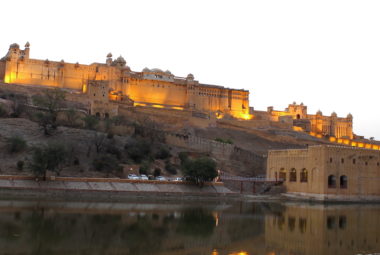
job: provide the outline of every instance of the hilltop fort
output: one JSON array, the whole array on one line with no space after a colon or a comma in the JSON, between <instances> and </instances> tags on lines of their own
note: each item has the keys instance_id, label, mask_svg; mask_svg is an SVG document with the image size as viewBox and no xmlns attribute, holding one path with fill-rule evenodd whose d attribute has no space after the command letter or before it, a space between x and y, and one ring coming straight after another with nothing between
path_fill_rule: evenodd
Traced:
<instances>
[{"instance_id":1,"label":"hilltop fort","mask_svg":"<svg viewBox=\"0 0 380 255\"><path fill-rule=\"evenodd\" d=\"M283 111L274 110L273 107L268 107L267 111L256 111L249 105L249 91L242 89L232 89L214 85L203 84L196 80L193 74L189 74L185 77L177 77L169 71L163 71L157 68L145 68L141 71L132 71L123 57L113 58L110 52L106 57L105 63L95 63L88 65L76 63L67 63L63 61L38 60L30 58L30 44L27 42L23 51L18 44L14 43L9 47L8 51L0 61L0 81L6 83L54 87L76 91L87 95L90 101L90 113L101 117L105 117L118 114L118 107L122 104L136 106L190 111L196 114L205 115L210 118L225 119L246 120L245 124L239 123L240 126L268 127L274 125L307 132L316 137L328 136L337 139L353 139L353 118L351 114L346 117L340 117L334 112L329 116L323 116L321 110L314 114L308 114L306 105L293 103Z\"/></svg>"}]
</instances>

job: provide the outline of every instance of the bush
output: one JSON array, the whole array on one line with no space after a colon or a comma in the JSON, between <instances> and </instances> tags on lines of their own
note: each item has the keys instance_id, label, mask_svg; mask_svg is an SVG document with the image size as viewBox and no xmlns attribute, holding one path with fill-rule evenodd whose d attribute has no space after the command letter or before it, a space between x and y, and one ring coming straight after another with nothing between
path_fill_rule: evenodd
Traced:
<instances>
[{"instance_id":1,"label":"bush","mask_svg":"<svg viewBox=\"0 0 380 255\"><path fill-rule=\"evenodd\" d=\"M2 105L0 105L0 118L3 117L7 117L7 115L8 115L6 110L4 109Z\"/></svg>"},{"instance_id":2,"label":"bush","mask_svg":"<svg viewBox=\"0 0 380 255\"><path fill-rule=\"evenodd\" d=\"M155 158L158 159L166 159L171 156L170 153L170 149L165 146L161 145L158 149L158 150L155 155Z\"/></svg>"},{"instance_id":3,"label":"bush","mask_svg":"<svg viewBox=\"0 0 380 255\"><path fill-rule=\"evenodd\" d=\"M166 161L165 164L165 170L169 173L173 175L177 174L177 170L175 166L174 165L169 162L171 161Z\"/></svg>"},{"instance_id":4,"label":"bush","mask_svg":"<svg viewBox=\"0 0 380 255\"><path fill-rule=\"evenodd\" d=\"M154 177L160 176L161 174L161 169L157 168L155 168L154 171L153 176L154 174Z\"/></svg>"},{"instance_id":5,"label":"bush","mask_svg":"<svg viewBox=\"0 0 380 255\"><path fill-rule=\"evenodd\" d=\"M139 172L140 176L142 174L148 175L149 173L149 169L150 165L149 161L145 161L140 165Z\"/></svg>"},{"instance_id":6,"label":"bush","mask_svg":"<svg viewBox=\"0 0 380 255\"><path fill-rule=\"evenodd\" d=\"M9 154L10 153L17 153L22 151L26 149L27 145L26 141L21 137L16 135L11 137L6 140L6 148Z\"/></svg>"},{"instance_id":7,"label":"bush","mask_svg":"<svg viewBox=\"0 0 380 255\"><path fill-rule=\"evenodd\" d=\"M183 166L188 159L188 153L186 152L180 152L178 155L179 158L181 162L181 166Z\"/></svg>"},{"instance_id":8,"label":"bush","mask_svg":"<svg viewBox=\"0 0 380 255\"><path fill-rule=\"evenodd\" d=\"M142 139L138 139L136 140L132 140L128 142L125 146L125 148L127 152L129 157L133 159L136 163L141 163L143 159L147 159L150 157L151 149L151 144L146 141L147 140Z\"/></svg>"},{"instance_id":9,"label":"bush","mask_svg":"<svg viewBox=\"0 0 380 255\"><path fill-rule=\"evenodd\" d=\"M121 168L117 159L111 155L107 154L104 154L94 159L93 164L93 166L96 171L105 172L107 175L113 171L121 171Z\"/></svg>"},{"instance_id":10,"label":"bush","mask_svg":"<svg viewBox=\"0 0 380 255\"><path fill-rule=\"evenodd\" d=\"M233 144L232 140L231 140L227 138L228 139L218 138L213 139L218 142L229 144Z\"/></svg>"},{"instance_id":11,"label":"bush","mask_svg":"<svg viewBox=\"0 0 380 255\"><path fill-rule=\"evenodd\" d=\"M97 127L99 123L99 119L97 117L90 115L87 116L82 119L84 122L84 128L86 129L95 130Z\"/></svg>"},{"instance_id":12,"label":"bush","mask_svg":"<svg viewBox=\"0 0 380 255\"><path fill-rule=\"evenodd\" d=\"M17 169L20 171L22 171L24 167L24 161L21 160L17 162Z\"/></svg>"}]
</instances>

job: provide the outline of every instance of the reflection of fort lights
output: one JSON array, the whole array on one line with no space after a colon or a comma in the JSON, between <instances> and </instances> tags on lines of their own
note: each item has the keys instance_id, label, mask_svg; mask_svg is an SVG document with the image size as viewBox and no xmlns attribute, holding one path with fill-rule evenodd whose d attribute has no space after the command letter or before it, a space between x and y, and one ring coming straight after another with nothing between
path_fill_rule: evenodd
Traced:
<instances>
[{"instance_id":1,"label":"reflection of fort lights","mask_svg":"<svg viewBox=\"0 0 380 255\"><path fill-rule=\"evenodd\" d=\"M215 249L213 250L211 255L218 255L219 254L217 250Z\"/></svg>"},{"instance_id":2,"label":"reflection of fort lights","mask_svg":"<svg viewBox=\"0 0 380 255\"><path fill-rule=\"evenodd\" d=\"M235 253L231 253L228 255L249 255L247 252L243 251Z\"/></svg>"}]
</instances>

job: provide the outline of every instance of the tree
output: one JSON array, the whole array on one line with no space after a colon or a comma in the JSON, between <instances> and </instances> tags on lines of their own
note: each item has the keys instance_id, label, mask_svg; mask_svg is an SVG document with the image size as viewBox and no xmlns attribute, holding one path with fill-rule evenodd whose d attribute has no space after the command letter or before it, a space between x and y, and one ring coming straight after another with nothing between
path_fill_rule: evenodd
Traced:
<instances>
[{"instance_id":1,"label":"tree","mask_svg":"<svg viewBox=\"0 0 380 255\"><path fill-rule=\"evenodd\" d=\"M188 159L186 161L183 165L183 171L185 176L187 176L198 185L203 186L204 181L212 181L217 175L216 166L216 162L210 158L206 157L202 157L194 160Z\"/></svg>"},{"instance_id":2,"label":"tree","mask_svg":"<svg viewBox=\"0 0 380 255\"><path fill-rule=\"evenodd\" d=\"M122 171L122 170L117 159L111 155L107 154L104 154L94 159L93 164L93 166L96 171L105 172L107 176L114 171Z\"/></svg>"},{"instance_id":3,"label":"tree","mask_svg":"<svg viewBox=\"0 0 380 255\"><path fill-rule=\"evenodd\" d=\"M133 159L136 163L140 163L141 161L150 157L151 151L151 145L147 140L143 139L131 139L125 146L125 148L127 152L129 157Z\"/></svg>"},{"instance_id":4,"label":"tree","mask_svg":"<svg viewBox=\"0 0 380 255\"><path fill-rule=\"evenodd\" d=\"M48 145L34 148L32 157L32 161L29 166L29 169L34 173L36 177L43 177L44 181L46 178L46 171L56 172L58 175L61 169L60 168L65 159L66 154L66 150L64 146L60 144L50 144Z\"/></svg>"},{"instance_id":5,"label":"tree","mask_svg":"<svg viewBox=\"0 0 380 255\"><path fill-rule=\"evenodd\" d=\"M16 135L6 139L6 148L9 153L17 153L22 151L26 149L27 145L26 141L21 137Z\"/></svg>"},{"instance_id":6,"label":"tree","mask_svg":"<svg viewBox=\"0 0 380 255\"><path fill-rule=\"evenodd\" d=\"M57 122L57 117L60 110L64 105L65 97L65 93L63 90L57 88L57 89L46 89L42 95L37 95L33 97L33 102L37 107L41 108L39 113L35 115L39 124L43 129L45 135L50 135L52 129L56 129L58 127Z\"/></svg>"},{"instance_id":7,"label":"tree","mask_svg":"<svg viewBox=\"0 0 380 255\"><path fill-rule=\"evenodd\" d=\"M99 123L99 119L97 117L90 115L85 116L82 120L84 121L84 125L85 129L95 130L97 127Z\"/></svg>"},{"instance_id":8,"label":"tree","mask_svg":"<svg viewBox=\"0 0 380 255\"><path fill-rule=\"evenodd\" d=\"M77 122L79 118L79 116L75 109L71 108L66 111L65 112L65 113L67 124L68 125L72 127L73 127L77 126Z\"/></svg>"}]
</instances>

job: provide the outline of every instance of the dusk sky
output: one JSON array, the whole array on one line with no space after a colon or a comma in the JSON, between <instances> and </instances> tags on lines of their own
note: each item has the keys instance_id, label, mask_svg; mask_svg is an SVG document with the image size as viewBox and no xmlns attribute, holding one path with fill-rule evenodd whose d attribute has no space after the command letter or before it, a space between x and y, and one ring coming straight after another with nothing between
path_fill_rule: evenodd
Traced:
<instances>
[{"instance_id":1,"label":"dusk sky","mask_svg":"<svg viewBox=\"0 0 380 255\"><path fill-rule=\"evenodd\" d=\"M123 56L132 70L141 71L144 67L168 70L179 77L191 73L202 83L215 84L233 88L242 88L250 91L250 106L265 111L268 105L281 110L294 101L308 105L308 112L313 114L320 109L324 115L330 115L334 110L340 117L352 113L354 117L354 133L380 139L380 117L377 113L380 94L380 1L322 0L315 1L299 0L237 0L233 1L215 0L144 0L134 1L98 0L56 1L52 0L14 1L0 1L0 55L5 55L11 43L17 42L23 47L27 40L31 45L31 58L46 59L86 64L94 62L105 62L106 56L110 51L114 57Z\"/></svg>"}]
</instances>

